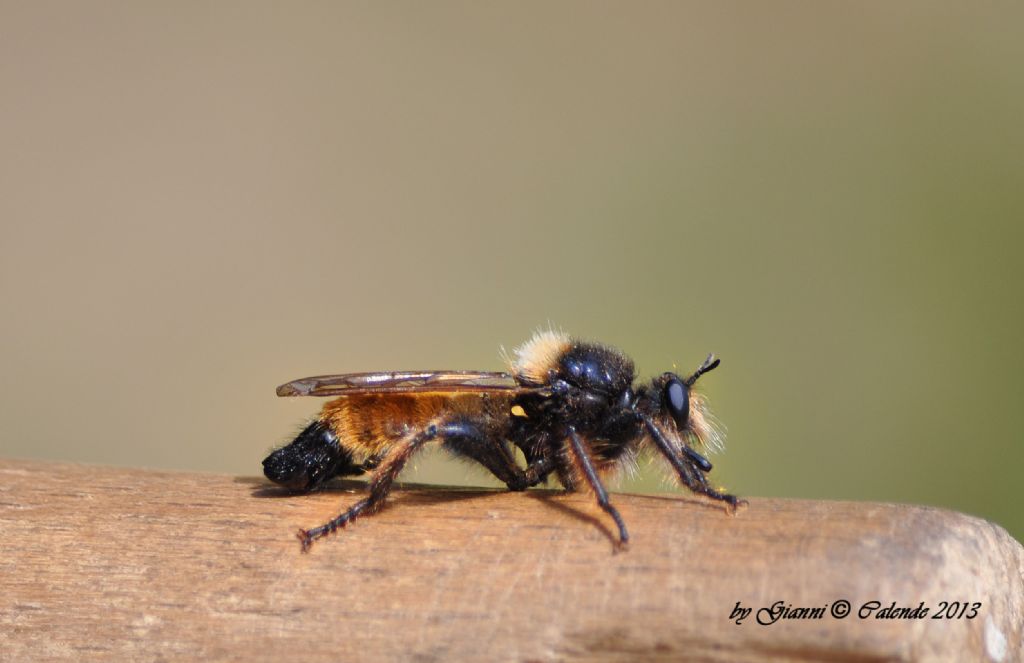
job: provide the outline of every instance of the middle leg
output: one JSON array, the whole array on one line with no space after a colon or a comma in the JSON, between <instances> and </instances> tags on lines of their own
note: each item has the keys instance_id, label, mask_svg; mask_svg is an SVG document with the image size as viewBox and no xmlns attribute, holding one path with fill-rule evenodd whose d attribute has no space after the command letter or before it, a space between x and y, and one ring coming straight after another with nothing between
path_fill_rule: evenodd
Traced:
<instances>
[{"instance_id":1,"label":"middle leg","mask_svg":"<svg viewBox=\"0 0 1024 663\"><path fill-rule=\"evenodd\" d=\"M581 471L596 495L598 503L604 511L612 517L618 527L620 545L628 544L629 536L623 520L617 509L611 503L606 490L601 482L588 452L582 439L573 427L568 427L568 438L572 453Z\"/></svg>"}]
</instances>

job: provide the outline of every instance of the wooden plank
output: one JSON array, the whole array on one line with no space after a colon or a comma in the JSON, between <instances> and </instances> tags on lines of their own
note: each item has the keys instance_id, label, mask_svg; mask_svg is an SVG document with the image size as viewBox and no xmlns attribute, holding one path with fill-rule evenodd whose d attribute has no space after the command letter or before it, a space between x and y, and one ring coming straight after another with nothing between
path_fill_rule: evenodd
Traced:
<instances>
[{"instance_id":1,"label":"wooden plank","mask_svg":"<svg viewBox=\"0 0 1024 663\"><path fill-rule=\"evenodd\" d=\"M819 660L1022 660L1024 549L1001 528L983 520L933 508L888 504L755 499L734 517L689 495L613 497L634 535L629 550L615 552L611 524L587 496L541 491L526 494L400 486L388 508L301 554L295 528L318 524L355 499L362 484L348 481L316 495L285 497L260 479L20 461L0 461L0 657L4 660L245 659L467 661L666 661L684 658L718 661ZM931 609L926 619L859 619L858 608L868 601ZM785 619L759 626L756 613L778 601L794 607L823 608L822 619ZM940 601L981 602L974 619L931 619ZM730 616L738 602L755 610L739 625ZM849 601L853 613L840 620L830 613L839 600Z\"/></svg>"}]
</instances>

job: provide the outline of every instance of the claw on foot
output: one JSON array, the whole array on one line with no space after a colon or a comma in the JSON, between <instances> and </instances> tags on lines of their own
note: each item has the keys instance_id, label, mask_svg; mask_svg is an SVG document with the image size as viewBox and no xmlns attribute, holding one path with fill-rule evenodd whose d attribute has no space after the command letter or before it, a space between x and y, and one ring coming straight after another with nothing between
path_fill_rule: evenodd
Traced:
<instances>
[{"instance_id":1,"label":"claw on foot","mask_svg":"<svg viewBox=\"0 0 1024 663\"><path fill-rule=\"evenodd\" d=\"M729 496L732 498L726 501L729 506L727 510L730 515L735 515L741 508L749 506L749 502L745 499L740 499L733 496Z\"/></svg>"},{"instance_id":2,"label":"claw on foot","mask_svg":"<svg viewBox=\"0 0 1024 663\"><path fill-rule=\"evenodd\" d=\"M307 553L312 545L314 539L308 530L302 529L300 528L297 533L297 536L301 543L303 553Z\"/></svg>"}]
</instances>

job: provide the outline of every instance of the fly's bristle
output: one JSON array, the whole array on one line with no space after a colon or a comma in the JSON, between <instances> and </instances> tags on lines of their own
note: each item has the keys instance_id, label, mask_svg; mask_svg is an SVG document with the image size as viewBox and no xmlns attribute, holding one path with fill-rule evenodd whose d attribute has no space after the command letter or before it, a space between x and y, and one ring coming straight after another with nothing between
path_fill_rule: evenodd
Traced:
<instances>
[{"instance_id":1,"label":"fly's bristle","mask_svg":"<svg viewBox=\"0 0 1024 663\"><path fill-rule=\"evenodd\" d=\"M711 452L720 452L724 450L725 440L725 428L710 411L704 396L693 390L690 395L690 408L689 421L690 437L700 444L703 448Z\"/></svg>"},{"instance_id":2,"label":"fly's bristle","mask_svg":"<svg viewBox=\"0 0 1024 663\"><path fill-rule=\"evenodd\" d=\"M625 452L613 463L601 470L602 477L614 484L620 484L625 481L635 480L640 475L638 455L635 449L631 448Z\"/></svg>"}]
</instances>

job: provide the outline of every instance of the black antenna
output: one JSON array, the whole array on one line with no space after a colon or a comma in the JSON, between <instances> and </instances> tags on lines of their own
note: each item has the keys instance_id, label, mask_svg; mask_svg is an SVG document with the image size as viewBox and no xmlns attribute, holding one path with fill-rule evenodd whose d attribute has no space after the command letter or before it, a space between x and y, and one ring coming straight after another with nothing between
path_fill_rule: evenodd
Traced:
<instances>
[{"instance_id":1,"label":"black antenna","mask_svg":"<svg viewBox=\"0 0 1024 663\"><path fill-rule=\"evenodd\" d=\"M705 360L691 376L687 378L684 382L687 387L692 386L700 376L714 369L720 365L720 359L715 358L713 354L709 354Z\"/></svg>"}]
</instances>

